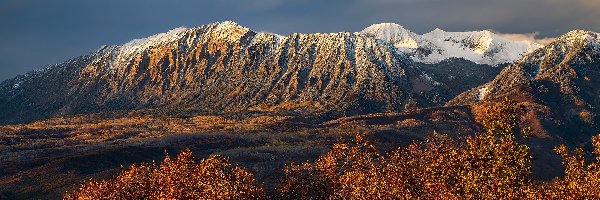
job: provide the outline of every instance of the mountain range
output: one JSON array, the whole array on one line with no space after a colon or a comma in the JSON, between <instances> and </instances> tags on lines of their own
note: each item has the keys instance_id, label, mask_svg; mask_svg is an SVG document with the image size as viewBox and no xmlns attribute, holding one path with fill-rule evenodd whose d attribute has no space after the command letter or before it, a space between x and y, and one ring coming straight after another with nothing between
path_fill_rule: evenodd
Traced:
<instances>
[{"instance_id":1,"label":"mountain range","mask_svg":"<svg viewBox=\"0 0 600 200\"><path fill-rule=\"evenodd\" d=\"M395 24L381 24L373 25L358 33L296 34L285 36L268 33L257 33L230 20L191 28L179 28L143 39L137 39L120 46L105 46L90 54L4 81L0 86L0 124L19 123L61 115L89 113L112 110L160 108L186 108L208 112L238 111L266 107L286 109L295 109L308 104L317 110L338 116L393 111L442 105L459 93L488 81L506 64L541 46L534 43L508 40L488 31L456 33L442 31L438 29L423 35L417 35ZM466 74L461 70L452 70L437 65L462 66L473 73ZM454 89L461 86L462 91Z\"/></svg>"},{"instance_id":2,"label":"mountain range","mask_svg":"<svg viewBox=\"0 0 600 200\"><path fill-rule=\"evenodd\" d=\"M189 28L180 28L116 46L104 46L91 53L4 81L0 85L0 198L56 197L82 178L101 178L113 175L120 165L163 158L165 151L174 152L190 147L201 155L220 153L256 172L258 181L274 183L280 174L261 174L265 169L280 168L286 163L314 159L338 139L357 133L364 133L386 151L422 138L433 132L444 132L458 138L481 131L480 120L484 108L507 97L518 101L525 111L520 123L520 134L531 133L533 137L521 140L531 148L534 176L539 179L554 177L562 171L559 157L551 152L556 144L590 147L589 137L600 131L600 34L588 31L574 30L545 45L532 42L511 40L491 31L449 32L438 29L420 35L393 23L374 24L355 34L348 32L280 35L255 31L231 21L225 21ZM61 179L47 178L46 173L53 173Z\"/></svg>"}]
</instances>

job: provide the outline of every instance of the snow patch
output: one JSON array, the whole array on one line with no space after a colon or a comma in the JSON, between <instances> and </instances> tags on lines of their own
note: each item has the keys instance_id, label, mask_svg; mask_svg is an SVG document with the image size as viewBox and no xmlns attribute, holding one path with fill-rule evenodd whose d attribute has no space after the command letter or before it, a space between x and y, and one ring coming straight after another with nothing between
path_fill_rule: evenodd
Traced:
<instances>
[{"instance_id":1,"label":"snow patch","mask_svg":"<svg viewBox=\"0 0 600 200\"><path fill-rule=\"evenodd\" d=\"M484 100L486 96L489 92L488 86L487 85L485 86L481 87L483 88L478 89L477 99L478 101L482 101Z\"/></svg>"},{"instance_id":2,"label":"snow patch","mask_svg":"<svg viewBox=\"0 0 600 200\"><path fill-rule=\"evenodd\" d=\"M442 84L434 80L432 77L425 73L423 73L423 78L425 79L429 82L436 86L438 86L442 85Z\"/></svg>"},{"instance_id":3,"label":"snow patch","mask_svg":"<svg viewBox=\"0 0 600 200\"><path fill-rule=\"evenodd\" d=\"M591 46L597 49L599 49L600 47L600 41L599 43L600 38L600 34L596 33L592 33L588 35L586 39L587 39L587 43Z\"/></svg>"},{"instance_id":4,"label":"snow patch","mask_svg":"<svg viewBox=\"0 0 600 200\"><path fill-rule=\"evenodd\" d=\"M260 32L252 39L252 43L254 44L263 42L268 41L274 40L274 43L277 45L281 44L282 40L285 39L285 36L268 32Z\"/></svg>"}]
</instances>

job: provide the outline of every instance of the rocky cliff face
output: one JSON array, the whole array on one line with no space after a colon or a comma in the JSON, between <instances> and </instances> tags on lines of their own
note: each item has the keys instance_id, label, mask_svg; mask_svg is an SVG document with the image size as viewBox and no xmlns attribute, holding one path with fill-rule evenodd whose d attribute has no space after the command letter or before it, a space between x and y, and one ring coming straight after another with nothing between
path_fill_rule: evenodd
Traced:
<instances>
[{"instance_id":1,"label":"rocky cliff face","mask_svg":"<svg viewBox=\"0 0 600 200\"><path fill-rule=\"evenodd\" d=\"M233 111L267 106L284 109L299 106L315 107L325 111L343 115L347 114L395 111L423 106L440 105L446 100L438 94L439 84L413 65L412 61L389 43L356 33L294 34L287 36L255 32L233 22L210 24L194 28L180 28L144 39L132 41L122 46L105 47L92 54L3 82L0 87L0 121L4 123L21 122L52 116L123 109L166 108L192 108L210 112Z\"/></svg>"}]
</instances>

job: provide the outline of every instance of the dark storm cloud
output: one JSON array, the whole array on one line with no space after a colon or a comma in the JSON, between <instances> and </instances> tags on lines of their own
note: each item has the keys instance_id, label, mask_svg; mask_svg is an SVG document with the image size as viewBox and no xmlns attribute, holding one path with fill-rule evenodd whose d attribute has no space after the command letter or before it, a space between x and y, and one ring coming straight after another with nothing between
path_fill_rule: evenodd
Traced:
<instances>
[{"instance_id":1,"label":"dark storm cloud","mask_svg":"<svg viewBox=\"0 0 600 200\"><path fill-rule=\"evenodd\" d=\"M56 63L94 50L104 44L120 44L132 39L147 36L181 26L189 27L217 21L234 20L257 31L265 31L283 34L295 32L325 32L358 31L371 24L382 22L393 22L401 24L407 28L419 33L427 32L437 27L451 31L490 29L504 33L538 33L537 38L554 37L573 29L585 29L600 32L600 0L213 0L209 1L159 0L111 0L95 1L73 0L0 0L0 81L45 65Z\"/></svg>"}]
</instances>

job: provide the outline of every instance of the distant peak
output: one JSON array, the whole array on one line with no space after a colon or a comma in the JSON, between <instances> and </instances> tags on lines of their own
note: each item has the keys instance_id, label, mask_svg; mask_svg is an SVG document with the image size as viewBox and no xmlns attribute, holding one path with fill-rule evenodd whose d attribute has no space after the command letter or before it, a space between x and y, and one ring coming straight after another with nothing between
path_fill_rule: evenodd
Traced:
<instances>
[{"instance_id":1,"label":"distant peak","mask_svg":"<svg viewBox=\"0 0 600 200\"><path fill-rule=\"evenodd\" d=\"M404 27L398 24L394 23L376 23L378 24L373 24L365 28L363 31L367 31L383 29L405 29Z\"/></svg>"},{"instance_id":2,"label":"distant peak","mask_svg":"<svg viewBox=\"0 0 600 200\"><path fill-rule=\"evenodd\" d=\"M367 27L360 32L363 33L371 33L375 34L380 33L386 33L384 32L391 33L412 33L411 31L398 24L394 23L377 23L379 24L374 24Z\"/></svg>"},{"instance_id":3,"label":"distant peak","mask_svg":"<svg viewBox=\"0 0 600 200\"><path fill-rule=\"evenodd\" d=\"M406 29L402 26L398 24L392 23L377 23L379 24L374 24L364 29L360 33L365 35L396 44L396 46L400 47L417 48L417 43L415 39L416 34Z\"/></svg>"},{"instance_id":4,"label":"distant peak","mask_svg":"<svg viewBox=\"0 0 600 200\"><path fill-rule=\"evenodd\" d=\"M431 30L431 33L445 33L447 32L439 28L435 28L432 32Z\"/></svg>"},{"instance_id":5,"label":"distant peak","mask_svg":"<svg viewBox=\"0 0 600 200\"><path fill-rule=\"evenodd\" d=\"M224 25L239 26L240 26L237 22L229 20L225 20L227 21L220 22L219 24Z\"/></svg>"}]
</instances>

